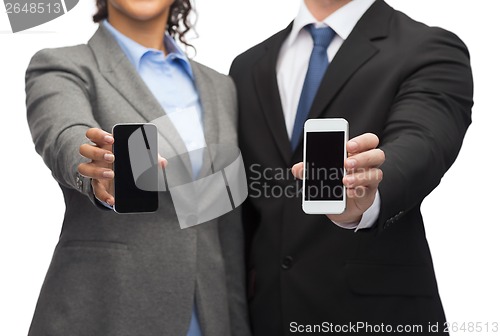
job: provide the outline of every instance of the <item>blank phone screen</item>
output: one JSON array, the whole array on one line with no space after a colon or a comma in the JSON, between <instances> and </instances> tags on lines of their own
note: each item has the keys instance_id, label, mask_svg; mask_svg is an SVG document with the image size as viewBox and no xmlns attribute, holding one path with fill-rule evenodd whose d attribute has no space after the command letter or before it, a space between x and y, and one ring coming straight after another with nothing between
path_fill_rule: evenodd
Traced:
<instances>
[{"instance_id":1,"label":"blank phone screen","mask_svg":"<svg viewBox=\"0 0 500 336\"><path fill-rule=\"evenodd\" d=\"M115 177L115 210L120 213L129 213L152 212L158 210L158 188L145 189L144 187L139 188L138 185L145 184L143 181L147 179L150 184L157 182L158 170L158 164L157 131L156 126L148 124L123 124L121 125L116 125L113 130L114 141L113 150L115 157L114 167ZM133 174L139 170L141 174L138 176ZM137 162L138 157L141 162Z\"/></svg>"},{"instance_id":2,"label":"blank phone screen","mask_svg":"<svg viewBox=\"0 0 500 336\"><path fill-rule=\"evenodd\" d=\"M341 131L326 131L324 132L306 132L305 178L304 189L306 201L339 201L344 199L344 190L342 181L344 172L344 157L345 145L344 143L345 133Z\"/></svg>"}]
</instances>

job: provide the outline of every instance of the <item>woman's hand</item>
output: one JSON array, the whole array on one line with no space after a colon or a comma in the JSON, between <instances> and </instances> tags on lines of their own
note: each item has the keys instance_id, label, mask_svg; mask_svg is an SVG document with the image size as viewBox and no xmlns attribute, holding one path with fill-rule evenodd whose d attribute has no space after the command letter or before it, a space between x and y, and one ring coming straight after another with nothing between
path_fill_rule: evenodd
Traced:
<instances>
[{"instance_id":1,"label":"woman's hand","mask_svg":"<svg viewBox=\"0 0 500 336\"><path fill-rule=\"evenodd\" d=\"M112 152L112 145L114 142L112 135L98 128L90 128L86 133L86 137L95 144L84 144L80 146L80 154L84 157L90 160L90 162L80 164L77 171L82 175L92 179L92 186L95 197L99 200L113 207L115 200L114 201L113 178L114 180L113 163L115 158Z\"/></svg>"},{"instance_id":2,"label":"woman's hand","mask_svg":"<svg viewBox=\"0 0 500 336\"><path fill-rule=\"evenodd\" d=\"M91 161L87 163L83 163L78 166L78 172L82 175L92 179L92 186L95 197L99 200L113 206L115 202L114 195L114 177L113 164L115 157L112 151L112 146L114 139L112 135L98 128L90 128L86 133L86 137L95 144L84 144L80 146L80 154ZM162 157L158 153L158 162L160 167L164 169L167 164L167 160Z\"/></svg>"}]
</instances>

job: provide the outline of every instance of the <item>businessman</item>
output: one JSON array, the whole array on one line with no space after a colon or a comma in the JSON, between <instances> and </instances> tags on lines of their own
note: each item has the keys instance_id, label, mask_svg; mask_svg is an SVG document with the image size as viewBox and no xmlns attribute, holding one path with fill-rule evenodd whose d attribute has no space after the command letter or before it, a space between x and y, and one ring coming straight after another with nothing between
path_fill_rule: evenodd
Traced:
<instances>
[{"instance_id":1,"label":"businessman","mask_svg":"<svg viewBox=\"0 0 500 336\"><path fill-rule=\"evenodd\" d=\"M468 50L457 36L440 28L432 28L413 20L380 0L303 0L298 16L288 27L237 57L232 65L231 74L237 86L239 103L239 138L250 186L250 196L243 208L247 240L248 292L252 327L255 335L287 335L295 332L316 330L372 334L376 331L429 335L444 334L445 316L439 294L420 209L421 202L438 184L457 156L471 119L473 86ZM300 189L295 194L275 192L297 184L292 175L284 172L302 159L303 124L306 119L340 117L349 120L352 139L348 145L349 157L345 163L348 173L342 180L349 190L348 210L341 216L305 215L301 208ZM294 175L300 178L302 165L294 165ZM329 155L329 144L324 144L324 155ZM358 197L354 191L364 191ZM355 330L347 328L357 323Z\"/></svg>"}]
</instances>

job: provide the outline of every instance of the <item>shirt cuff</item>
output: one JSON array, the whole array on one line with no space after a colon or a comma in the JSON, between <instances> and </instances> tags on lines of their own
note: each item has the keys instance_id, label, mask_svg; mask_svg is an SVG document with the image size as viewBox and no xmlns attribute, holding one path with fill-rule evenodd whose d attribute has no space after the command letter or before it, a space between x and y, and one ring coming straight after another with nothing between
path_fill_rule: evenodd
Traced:
<instances>
[{"instance_id":1,"label":"shirt cuff","mask_svg":"<svg viewBox=\"0 0 500 336\"><path fill-rule=\"evenodd\" d=\"M380 206L381 204L379 191L377 190L374 201L370 207L364 212L360 221L359 222L347 223L340 224L333 221L332 222L336 225L344 229L348 229L357 231L361 229L367 229L373 227L377 220L380 213Z\"/></svg>"},{"instance_id":2,"label":"shirt cuff","mask_svg":"<svg viewBox=\"0 0 500 336\"><path fill-rule=\"evenodd\" d=\"M94 196L95 200L99 202L100 204L108 209L113 210L113 207L108 204L107 203L100 200L98 198Z\"/></svg>"},{"instance_id":3,"label":"shirt cuff","mask_svg":"<svg viewBox=\"0 0 500 336\"><path fill-rule=\"evenodd\" d=\"M92 190L92 194L95 196L93 196L96 202L100 204L107 209L113 210L113 207L108 204L107 203L100 200L96 197L93 191L93 188Z\"/></svg>"}]
</instances>

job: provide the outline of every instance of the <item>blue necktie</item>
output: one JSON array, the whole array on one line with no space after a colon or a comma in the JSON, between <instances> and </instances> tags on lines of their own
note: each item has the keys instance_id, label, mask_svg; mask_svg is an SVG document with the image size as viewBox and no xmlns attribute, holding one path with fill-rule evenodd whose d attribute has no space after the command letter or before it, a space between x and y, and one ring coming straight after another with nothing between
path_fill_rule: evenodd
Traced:
<instances>
[{"instance_id":1,"label":"blue necktie","mask_svg":"<svg viewBox=\"0 0 500 336\"><path fill-rule=\"evenodd\" d=\"M304 124L310 111L313 101L329 63L327 52L328 47L335 36L335 32L329 27L316 28L312 25L309 25L304 28L311 34L314 44L300 98L291 139L291 145L293 150L297 149L302 133Z\"/></svg>"}]
</instances>

